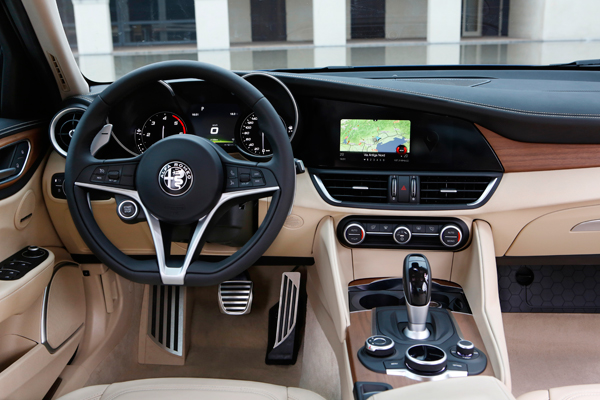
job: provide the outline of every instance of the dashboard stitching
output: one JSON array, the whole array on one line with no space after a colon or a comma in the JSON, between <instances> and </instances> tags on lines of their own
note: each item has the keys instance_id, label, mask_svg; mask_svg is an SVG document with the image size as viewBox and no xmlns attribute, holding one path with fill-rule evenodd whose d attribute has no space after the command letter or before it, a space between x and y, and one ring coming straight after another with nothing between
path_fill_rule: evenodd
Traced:
<instances>
[{"instance_id":1,"label":"dashboard stitching","mask_svg":"<svg viewBox=\"0 0 600 400\"><path fill-rule=\"evenodd\" d=\"M282 73L281 75L303 79L309 79L319 81L337 83L353 86L359 86L397 92L402 93L419 95L424 97L433 98L450 101L486 107L488 108L514 112L529 115L542 115L558 117L574 117L586 119L595 119L600 118L600 114L578 114L554 113L522 110L505 107L497 106L465 100L413 91L385 87L354 82L348 82L336 80L305 76L294 74L286 74Z\"/></svg>"}]
</instances>

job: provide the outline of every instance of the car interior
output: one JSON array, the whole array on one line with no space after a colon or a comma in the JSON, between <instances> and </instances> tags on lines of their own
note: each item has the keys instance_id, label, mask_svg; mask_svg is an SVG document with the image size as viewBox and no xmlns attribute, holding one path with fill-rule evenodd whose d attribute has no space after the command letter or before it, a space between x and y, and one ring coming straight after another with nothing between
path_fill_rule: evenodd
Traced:
<instances>
[{"instance_id":1,"label":"car interior","mask_svg":"<svg viewBox=\"0 0 600 400\"><path fill-rule=\"evenodd\" d=\"M5 0L0 7L0 343L0 398L49 400L166 399L287 399L295 400L482 399L544 400L600 398L600 249L600 139L600 72L597 65L582 63L546 66L418 66L342 67L232 71L201 61L173 60L144 65L110 83L90 81L81 73L63 30L55 0Z\"/></svg>"}]
</instances>

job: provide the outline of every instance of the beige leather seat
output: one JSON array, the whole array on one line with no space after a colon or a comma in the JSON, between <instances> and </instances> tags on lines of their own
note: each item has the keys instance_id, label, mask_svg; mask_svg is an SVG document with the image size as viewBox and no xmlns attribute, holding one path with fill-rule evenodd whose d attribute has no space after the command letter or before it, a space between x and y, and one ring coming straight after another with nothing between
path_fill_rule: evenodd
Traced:
<instances>
[{"instance_id":1,"label":"beige leather seat","mask_svg":"<svg viewBox=\"0 0 600 400\"><path fill-rule=\"evenodd\" d=\"M600 400L600 384L590 384L588 385L584 385L560 387L547 390L540 390L527 393L520 396L517 400Z\"/></svg>"},{"instance_id":2,"label":"beige leather seat","mask_svg":"<svg viewBox=\"0 0 600 400\"><path fill-rule=\"evenodd\" d=\"M169 399L192 400L324 400L321 396L307 390L254 382L218 379L184 378L162 378L158 379L149 379L86 387L63 396L58 400L164 400Z\"/></svg>"}]
</instances>

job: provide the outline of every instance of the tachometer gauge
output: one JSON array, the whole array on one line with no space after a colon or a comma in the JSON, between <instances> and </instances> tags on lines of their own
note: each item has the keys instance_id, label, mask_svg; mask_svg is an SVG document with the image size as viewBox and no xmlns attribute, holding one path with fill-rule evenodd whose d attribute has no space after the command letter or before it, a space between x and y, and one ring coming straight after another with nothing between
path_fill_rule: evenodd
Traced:
<instances>
[{"instance_id":1,"label":"tachometer gauge","mask_svg":"<svg viewBox=\"0 0 600 400\"><path fill-rule=\"evenodd\" d=\"M181 118L175 114L170 112L159 112L147 119L142 128L137 128L135 132L135 139L138 150L142 153L155 143L166 137L178 134L186 134L186 128Z\"/></svg>"},{"instance_id":2,"label":"tachometer gauge","mask_svg":"<svg viewBox=\"0 0 600 400\"><path fill-rule=\"evenodd\" d=\"M242 123L240 130L240 145L241 149L250 154L256 156L268 156L272 155L272 149L264 133L260 129L258 125L258 118L254 113L252 113L246 117ZM283 119L281 120L285 127L289 137L294 133L294 126L287 126Z\"/></svg>"}]
</instances>

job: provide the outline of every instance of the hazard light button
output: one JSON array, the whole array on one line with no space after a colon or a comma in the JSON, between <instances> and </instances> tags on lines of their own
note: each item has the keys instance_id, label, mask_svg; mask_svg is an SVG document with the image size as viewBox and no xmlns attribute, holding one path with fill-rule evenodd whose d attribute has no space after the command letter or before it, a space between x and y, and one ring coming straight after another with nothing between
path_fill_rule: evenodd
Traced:
<instances>
[{"instance_id":1,"label":"hazard light button","mask_svg":"<svg viewBox=\"0 0 600 400\"><path fill-rule=\"evenodd\" d=\"M403 203L409 203L410 197L410 176L399 176L397 177L398 181L398 202Z\"/></svg>"}]
</instances>

